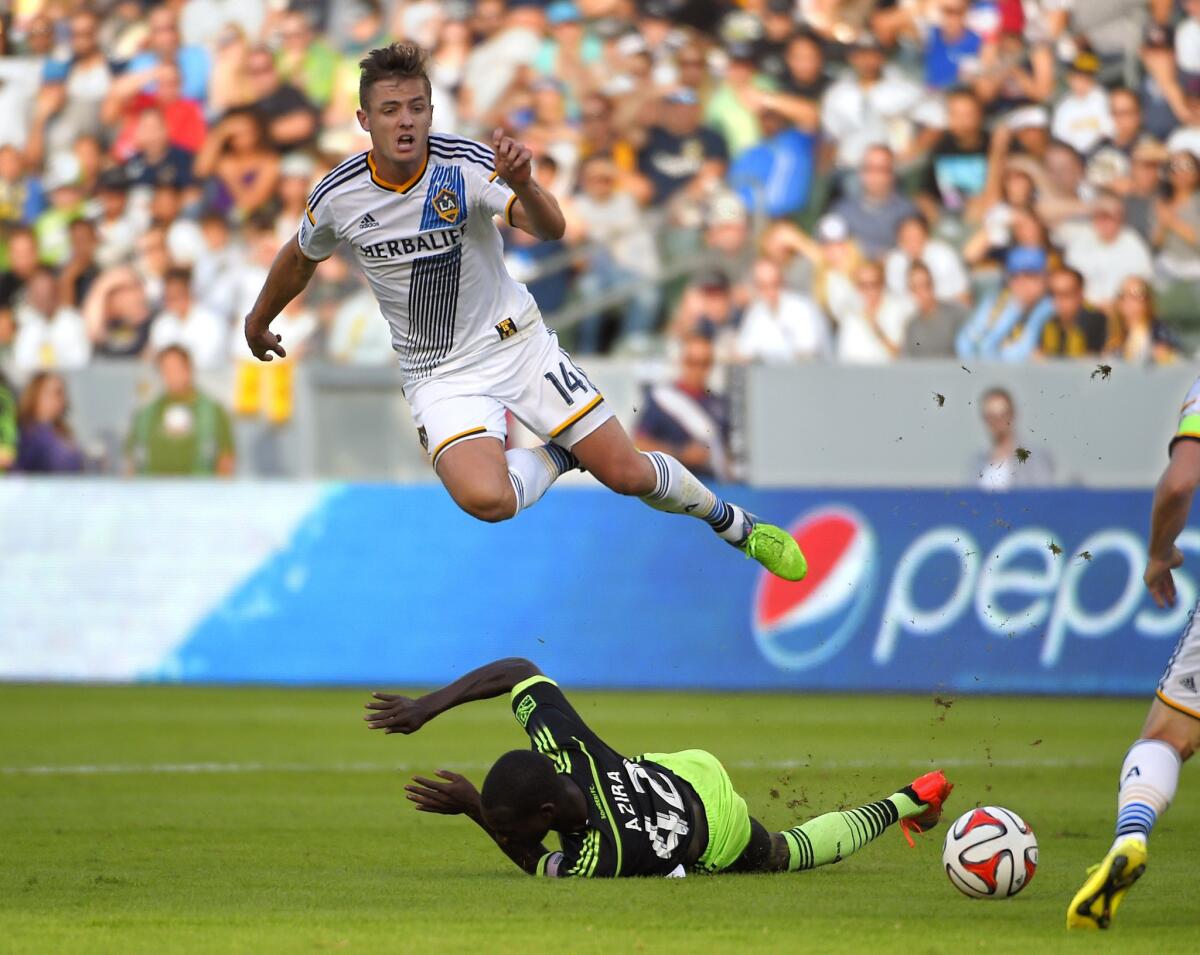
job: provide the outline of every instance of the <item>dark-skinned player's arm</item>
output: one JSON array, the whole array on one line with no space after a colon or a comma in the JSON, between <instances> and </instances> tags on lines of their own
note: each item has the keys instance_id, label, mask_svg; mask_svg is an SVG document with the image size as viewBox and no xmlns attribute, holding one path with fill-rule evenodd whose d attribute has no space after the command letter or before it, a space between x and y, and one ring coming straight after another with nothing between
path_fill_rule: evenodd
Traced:
<instances>
[{"instance_id":1,"label":"dark-skinned player's arm","mask_svg":"<svg viewBox=\"0 0 1200 955\"><path fill-rule=\"evenodd\" d=\"M366 706L369 711L364 717L371 729L384 729L386 733L412 734L438 715L457 706L474 701L493 698L510 693L519 683L542 674L537 666L525 659L512 657L495 661L473 670L444 687L414 699L394 694L375 692Z\"/></svg>"},{"instance_id":2,"label":"dark-skinned player's arm","mask_svg":"<svg viewBox=\"0 0 1200 955\"><path fill-rule=\"evenodd\" d=\"M286 353L281 344L282 338L269 330L269 326L287 304L303 291L312 277L318 264L301 251L297 237L292 237L278 252L262 288L250 312L245 319L244 331L248 346L258 361L270 362L273 353L286 358Z\"/></svg>"},{"instance_id":3,"label":"dark-skinned player's arm","mask_svg":"<svg viewBox=\"0 0 1200 955\"><path fill-rule=\"evenodd\" d=\"M536 182L532 175L532 153L527 147L504 135L502 129L496 129L493 134L494 163L497 175L505 181L516 197L509 215L510 224L541 240L557 240L562 238L566 227L565 218L555 197Z\"/></svg>"},{"instance_id":4,"label":"dark-skinned player's arm","mask_svg":"<svg viewBox=\"0 0 1200 955\"><path fill-rule=\"evenodd\" d=\"M505 658L477 668L444 687L417 698L379 692L375 692L367 705L368 712L364 718L372 729L382 729L387 733L412 734L438 715L462 704L509 694L518 684L542 673L532 662L521 658ZM540 860L548 854L543 845L522 845L501 841L487 826L482 813L479 794L474 785L460 774L439 769L440 780L417 776L406 788L408 796L419 811L451 815L466 814L490 836L507 856L528 873L535 874Z\"/></svg>"},{"instance_id":5,"label":"dark-skinned player's arm","mask_svg":"<svg viewBox=\"0 0 1200 955\"><path fill-rule=\"evenodd\" d=\"M432 779L415 775L412 783L406 786L407 798L414 803L418 811L449 815L464 814L488 834L505 855L526 872L532 875L539 874L539 864L550 852L543 844L522 844L500 839L487 825L482 813L479 794L474 785L462 775L445 770L440 770L435 774L441 779Z\"/></svg>"},{"instance_id":6,"label":"dark-skinned player's arm","mask_svg":"<svg viewBox=\"0 0 1200 955\"><path fill-rule=\"evenodd\" d=\"M1144 582L1158 607L1173 606L1176 601L1176 592L1172 571L1183 563L1183 554L1176 545L1176 540L1186 525L1195 491L1200 481L1200 440L1186 438L1175 442L1171 452L1170 461L1156 487L1151 516L1151 525L1147 565L1144 576Z\"/></svg>"}]
</instances>

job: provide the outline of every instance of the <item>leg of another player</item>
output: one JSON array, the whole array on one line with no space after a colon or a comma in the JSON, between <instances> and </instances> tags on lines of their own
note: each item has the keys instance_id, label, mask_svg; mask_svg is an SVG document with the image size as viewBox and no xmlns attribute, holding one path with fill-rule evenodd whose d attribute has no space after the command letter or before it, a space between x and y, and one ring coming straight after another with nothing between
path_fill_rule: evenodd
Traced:
<instances>
[{"instance_id":1,"label":"leg of another player","mask_svg":"<svg viewBox=\"0 0 1200 955\"><path fill-rule=\"evenodd\" d=\"M1176 792L1181 766L1200 745L1200 720L1181 713L1156 698L1152 704L1139 740L1128 751L1122 766L1119 784L1118 809L1114 848L1131 838L1145 845L1158 818L1169 806Z\"/></svg>"},{"instance_id":2,"label":"leg of another player","mask_svg":"<svg viewBox=\"0 0 1200 955\"><path fill-rule=\"evenodd\" d=\"M1118 793L1118 810L1114 842L1105 858L1089 872L1089 876L1070 904L1067 916L1067 928L1107 928L1128 890L1144 872L1148 856L1148 839L1158 819L1169 806L1176 792L1181 766L1200 746L1200 721L1155 699L1151 706L1140 737L1127 752L1121 768Z\"/></svg>"},{"instance_id":3,"label":"leg of another player","mask_svg":"<svg viewBox=\"0 0 1200 955\"><path fill-rule=\"evenodd\" d=\"M639 497L644 503L658 510L691 516L705 521L722 539L745 552L773 573L790 580L802 579L807 570L807 564L794 539L783 530L755 520L739 506L720 499L673 456L657 451L639 452L616 418L607 421L593 432L572 446L571 450L582 466L606 486L617 493Z\"/></svg>"}]
</instances>

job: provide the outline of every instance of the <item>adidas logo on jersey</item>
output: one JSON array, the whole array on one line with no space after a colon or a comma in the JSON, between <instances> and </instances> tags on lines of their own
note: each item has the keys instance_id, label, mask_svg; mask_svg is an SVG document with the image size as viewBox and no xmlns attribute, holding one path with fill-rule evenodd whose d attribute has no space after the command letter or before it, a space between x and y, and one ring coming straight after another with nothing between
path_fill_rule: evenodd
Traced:
<instances>
[{"instance_id":1,"label":"adidas logo on jersey","mask_svg":"<svg viewBox=\"0 0 1200 955\"><path fill-rule=\"evenodd\" d=\"M1197 683L1194 677L1189 675L1181 678L1180 682L1182 686L1190 692L1196 692Z\"/></svg>"},{"instance_id":2,"label":"adidas logo on jersey","mask_svg":"<svg viewBox=\"0 0 1200 955\"><path fill-rule=\"evenodd\" d=\"M369 213L367 213L359 220L358 227L359 230L366 230L379 227L380 223Z\"/></svg>"}]
</instances>

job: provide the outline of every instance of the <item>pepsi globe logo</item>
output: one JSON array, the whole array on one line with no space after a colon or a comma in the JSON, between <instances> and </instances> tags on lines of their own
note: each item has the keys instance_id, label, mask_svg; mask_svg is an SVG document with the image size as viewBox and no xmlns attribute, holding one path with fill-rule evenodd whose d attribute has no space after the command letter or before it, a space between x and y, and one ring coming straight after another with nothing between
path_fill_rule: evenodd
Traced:
<instances>
[{"instance_id":1,"label":"pepsi globe logo","mask_svg":"<svg viewBox=\"0 0 1200 955\"><path fill-rule=\"evenodd\" d=\"M876 570L874 534L864 518L846 507L830 506L806 513L788 529L808 558L809 570L803 581L789 582L762 571L756 590L753 611L753 629L758 648L773 665L786 670L805 670L832 658L849 641L862 621L871 599Z\"/></svg>"}]
</instances>

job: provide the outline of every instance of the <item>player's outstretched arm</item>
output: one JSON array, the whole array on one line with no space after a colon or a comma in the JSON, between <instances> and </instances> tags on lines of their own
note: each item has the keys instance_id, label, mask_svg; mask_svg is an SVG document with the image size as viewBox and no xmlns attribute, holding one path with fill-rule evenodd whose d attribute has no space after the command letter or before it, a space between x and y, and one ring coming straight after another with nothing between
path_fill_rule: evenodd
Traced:
<instances>
[{"instance_id":1,"label":"player's outstretched arm","mask_svg":"<svg viewBox=\"0 0 1200 955\"><path fill-rule=\"evenodd\" d=\"M562 239L566 227L565 218L555 197L548 191L540 187L532 176L532 154L528 148L503 134L503 130L498 128L492 133L496 172L508 185L516 196L510 216L512 225L544 241Z\"/></svg>"},{"instance_id":2,"label":"player's outstretched arm","mask_svg":"<svg viewBox=\"0 0 1200 955\"><path fill-rule=\"evenodd\" d=\"M1183 555L1176 545L1176 540L1186 525L1195 491L1200 479L1200 441L1187 439L1176 441L1171 453L1170 461L1156 488L1152 509L1148 559L1144 581L1157 605L1161 607L1175 604L1176 594L1172 571L1183 563Z\"/></svg>"},{"instance_id":3,"label":"player's outstretched arm","mask_svg":"<svg viewBox=\"0 0 1200 955\"><path fill-rule=\"evenodd\" d=\"M300 249L297 239L293 236L279 251L270 269L266 280L250 312L245 319L245 335L249 348L256 358L265 362L272 361L272 352L286 358L286 353L281 344L281 337L271 332L269 326L287 304L303 291L314 273L318 263L307 257Z\"/></svg>"},{"instance_id":4,"label":"player's outstretched arm","mask_svg":"<svg viewBox=\"0 0 1200 955\"><path fill-rule=\"evenodd\" d=\"M436 774L439 780L415 775L412 783L405 787L408 799L413 802L418 811L449 815L462 814L467 816L483 829L510 859L529 874L537 874L539 863L549 852L541 843L516 843L499 838L487 825L482 812L479 792L465 776L446 770L439 770Z\"/></svg>"},{"instance_id":5,"label":"player's outstretched arm","mask_svg":"<svg viewBox=\"0 0 1200 955\"><path fill-rule=\"evenodd\" d=\"M473 670L447 686L415 699L376 691L366 705L368 712L364 717L371 729L384 729L386 733L410 734L441 713L468 702L497 697L508 693L522 681L542 673L535 665L524 658L505 658Z\"/></svg>"}]
</instances>

